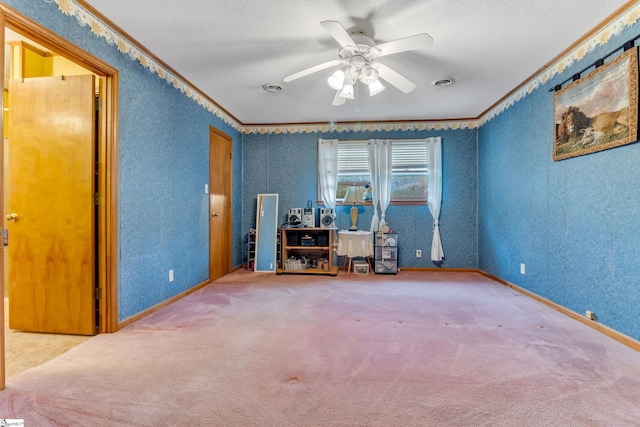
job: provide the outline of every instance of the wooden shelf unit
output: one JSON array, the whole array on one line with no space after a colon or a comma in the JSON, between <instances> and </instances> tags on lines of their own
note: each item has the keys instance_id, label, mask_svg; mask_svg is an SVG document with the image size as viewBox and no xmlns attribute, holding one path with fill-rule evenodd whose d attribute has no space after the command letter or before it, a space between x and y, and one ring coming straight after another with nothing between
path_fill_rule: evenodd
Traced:
<instances>
[{"instance_id":1,"label":"wooden shelf unit","mask_svg":"<svg viewBox=\"0 0 640 427\"><path fill-rule=\"evenodd\" d=\"M277 274L310 274L337 275L339 270L338 266L334 265L334 246L335 234L337 229L333 228L327 228L309 227L293 228L283 227L281 230L281 260L279 268L276 271ZM323 259L328 263L328 268L320 268L286 269L287 264L286 261L291 258L300 259L303 257L316 260ZM301 245L302 237L308 236L314 239L314 246Z\"/></svg>"},{"instance_id":2,"label":"wooden shelf unit","mask_svg":"<svg viewBox=\"0 0 640 427\"><path fill-rule=\"evenodd\" d=\"M246 269L252 271L254 270L255 258L256 229L252 229L247 235L245 245L245 251Z\"/></svg>"}]
</instances>

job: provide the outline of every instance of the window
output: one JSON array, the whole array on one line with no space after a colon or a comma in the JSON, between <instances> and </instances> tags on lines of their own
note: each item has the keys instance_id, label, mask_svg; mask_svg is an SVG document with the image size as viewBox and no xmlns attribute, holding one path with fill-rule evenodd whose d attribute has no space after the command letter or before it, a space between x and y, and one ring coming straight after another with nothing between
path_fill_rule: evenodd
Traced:
<instances>
[{"instance_id":1,"label":"window","mask_svg":"<svg viewBox=\"0 0 640 427\"><path fill-rule=\"evenodd\" d=\"M392 140L392 171L391 202L426 203L427 197L427 156L425 139L414 139L412 140ZM349 184L356 184L364 187L371 182L369 174L367 141L340 141L338 148L338 184L337 197L338 201L344 198Z\"/></svg>"}]
</instances>

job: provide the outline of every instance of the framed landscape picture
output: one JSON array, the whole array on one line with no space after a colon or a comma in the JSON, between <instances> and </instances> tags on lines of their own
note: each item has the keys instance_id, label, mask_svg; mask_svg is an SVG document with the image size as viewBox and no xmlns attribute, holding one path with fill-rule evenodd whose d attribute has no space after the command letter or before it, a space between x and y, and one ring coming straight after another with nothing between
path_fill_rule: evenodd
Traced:
<instances>
[{"instance_id":1,"label":"framed landscape picture","mask_svg":"<svg viewBox=\"0 0 640 427\"><path fill-rule=\"evenodd\" d=\"M597 68L586 76L575 81L554 94L554 133L553 156L554 161L596 152L631 143L637 141L638 85L638 59L637 48L633 47L612 61Z\"/></svg>"}]
</instances>

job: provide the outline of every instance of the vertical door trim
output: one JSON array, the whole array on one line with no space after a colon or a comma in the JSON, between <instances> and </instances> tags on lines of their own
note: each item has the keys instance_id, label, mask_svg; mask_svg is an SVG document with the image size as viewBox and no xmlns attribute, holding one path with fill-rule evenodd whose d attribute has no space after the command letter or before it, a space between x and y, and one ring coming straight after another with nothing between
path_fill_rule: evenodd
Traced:
<instances>
[{"instance_id":1,"label":"vertical door trim","mask_svg":"<svg viewBox=\"0 0 640 427\"><path fill-rule=\"evenodd\" d=\"M3 96L0 102L0 196L0 212L1 216L0 229L3 241L4 239L4 180L4 80L4 53L0 59L0 92ZM4 297L5 293L4 274L4 242L0 253L0 294L2 297L2 304L0 304L0 320L2 318L0 332L0 390L4 390L6 381L5 358L5 312ZM0 45L4 50L5 40L4 36L5 18L5 12L0 8L0 23L2 30L0 33Z\"/></svg>"}]
</instances>

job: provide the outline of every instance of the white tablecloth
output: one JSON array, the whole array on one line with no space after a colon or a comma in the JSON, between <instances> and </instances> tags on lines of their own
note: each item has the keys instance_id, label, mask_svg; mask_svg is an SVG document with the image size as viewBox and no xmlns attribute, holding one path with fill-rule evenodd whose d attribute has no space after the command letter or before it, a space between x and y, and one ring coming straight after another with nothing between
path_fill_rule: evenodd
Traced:
<instances>
[{"instance_id":1,"label":"white tablecloth","mask_svg":"<svg viewBox=\"0 0 640 427\"><path fill-rule=\"evenodd\" d=\"M339 231L338 234L337 250L336 252L338 256L345 256L349 258L358 257L372 257L374 253L374 249L372 233L368 231Z\"/></svg>"}]
</instances>

